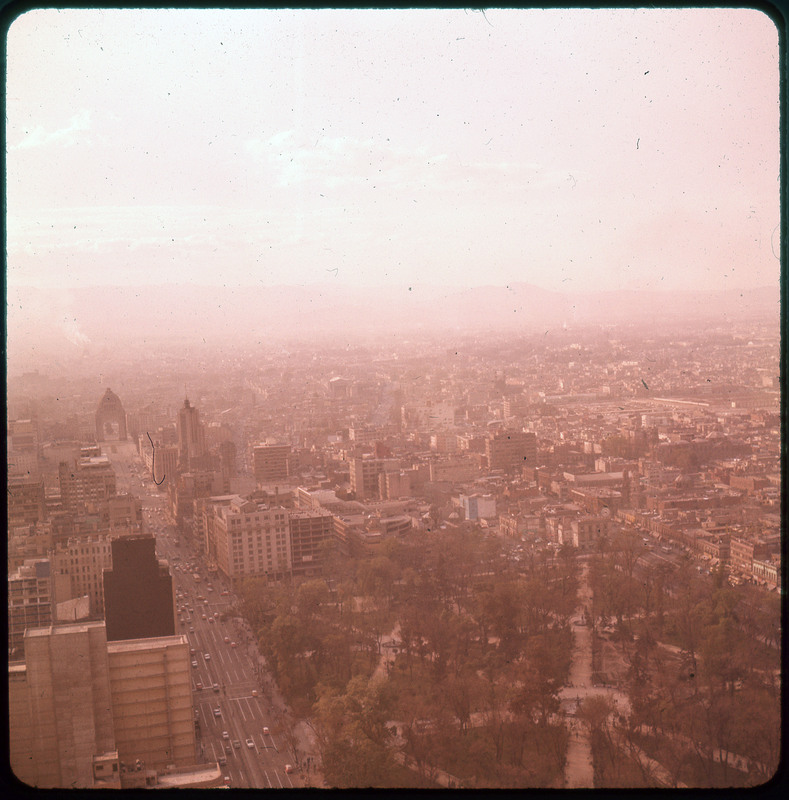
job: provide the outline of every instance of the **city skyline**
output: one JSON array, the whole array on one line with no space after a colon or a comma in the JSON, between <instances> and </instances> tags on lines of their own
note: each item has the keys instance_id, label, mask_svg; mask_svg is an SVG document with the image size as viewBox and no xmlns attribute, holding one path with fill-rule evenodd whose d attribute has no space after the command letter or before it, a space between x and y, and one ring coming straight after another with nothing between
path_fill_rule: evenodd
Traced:
<instances>
[{"instance_id":1,"label":"city skyline","mask_svg":"<svg viewBox=\"0 0 789 800\"><path fill-rule=\"evenodd\" d=\"M746 788L774 779L780 760L782 525L781 353L777 317L757 311L734 319L719 309L717 319L685 314L686 327L611 324L506 334L403 330L409 339L372 335L352 346L325 333L293 343L196 347L188 326L177 339L125 343L116 331L112 349L87 347L42 366L8 371L8 626L10 763L18 780L35 787L427 788Z\"/></svg>"},{"instance_id":2,"label":"city skyline","mask_svg":"<svg viewBox=\"0 0 789 800\"><path fill-rule=\"evenodd\" d=\"M301 285L401 287L414 282L461 287L529 283L550 290L716 290L778 285L779 210L778 39L774 23L759 11L734 9L675 10L308 11L38 10L21 15L9 28L7 102L8 286L80 288L95 285Z\"/></svg>"}]
</instances>

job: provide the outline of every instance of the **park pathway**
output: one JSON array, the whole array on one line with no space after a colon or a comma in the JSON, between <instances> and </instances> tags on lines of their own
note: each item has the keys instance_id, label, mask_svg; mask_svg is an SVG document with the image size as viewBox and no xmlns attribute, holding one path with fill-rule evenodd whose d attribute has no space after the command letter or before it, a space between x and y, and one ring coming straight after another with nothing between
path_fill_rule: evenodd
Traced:
<instances>
[{"instance_id":1,"label":"park pathway","mask_svg":"<svg viewBox=\"0 0 789 800\"><path fill-rule=\"evenodd\" d=\"M587 726L572 718L568 720L570 730L565 767L565 788L594 788L594 769L590 733ZM586 697L592 686L592 635L589 627L573 625L574 643L573 654L568 685L562 688L560 696L564 708L572 703L572 712L575 713L581 689ZM588 563L582 562L580 568L578 603L575 613L576 618L583 617L585 607L591 602L591 589L588 578Z\"/></svg>"}]
</instances>

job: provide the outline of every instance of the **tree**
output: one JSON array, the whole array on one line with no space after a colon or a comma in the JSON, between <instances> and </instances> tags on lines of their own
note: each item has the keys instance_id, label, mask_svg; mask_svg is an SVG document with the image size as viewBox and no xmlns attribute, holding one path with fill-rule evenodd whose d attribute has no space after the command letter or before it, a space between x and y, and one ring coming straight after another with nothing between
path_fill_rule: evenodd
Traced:
<instances>
[{"instance_id":1,"label":"tree","mask_svg":"<svg viewBox=\"0 0 789 800\"><path fill-rule=\"evenodd\" d=\"M368 680L358 676L350 680L344 692L325 686L319 687L319 695L314 707L321 734L320 739L324 777L330 785L338 788L391 786L395 771L395 764L390 744L393 733L387 722L392 712L392 698L384 682Z\"/></svg>"}]
</instances>

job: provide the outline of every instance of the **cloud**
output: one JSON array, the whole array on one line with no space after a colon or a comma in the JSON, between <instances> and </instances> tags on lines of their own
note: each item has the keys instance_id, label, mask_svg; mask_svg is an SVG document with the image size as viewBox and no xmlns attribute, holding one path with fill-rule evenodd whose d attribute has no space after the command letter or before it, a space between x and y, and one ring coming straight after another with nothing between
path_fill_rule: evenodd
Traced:
<instances>
[{"instance_id":1,"label":"cloud","mask_svg":"<svg viewBox=\"0 0 789 800\"><path fill-rule=\"evenodd\" d=\"M14 150L48 146L72 146L78 143L89 143L89 139L82 135L91 128L91 111L84 109L71 118L68 125L64 128L48 132L42 126L38 126L25 136L23 140L9 149Z\"/></svg>"},{"instance_id":2,"label":"cloud","mask_svg":"<svg viewBox=\"0 0 789 800\"><path fill-rule=\"evenodd\" d=\"M429 189L441 193L477 190L495 186L499 190L508 187L558 188L568 181L569 171L556 172L532 161L464 159L455 152L430 152L426 146L409 149L379 139L317 136L312 143L290 129L264 139L247 139L245 148L255 162L271 173L272 179L281 188L291 188L311 182L316 182L331 190L368 185L383 188ZM579 170L573 173L573 182L583 178L583 173Z\"/></svg>"}]
</instances>

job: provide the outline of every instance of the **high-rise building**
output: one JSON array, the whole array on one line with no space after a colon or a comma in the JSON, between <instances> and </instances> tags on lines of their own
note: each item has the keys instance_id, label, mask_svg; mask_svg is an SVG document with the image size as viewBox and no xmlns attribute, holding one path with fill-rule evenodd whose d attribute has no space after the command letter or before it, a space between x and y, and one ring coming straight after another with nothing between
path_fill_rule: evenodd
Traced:
<instances>
[{"instance_id":1,"label":"high-rise building","mask_svg":"<svg viewBox=\"0 0 789 800\"><path fill-rule=\"evenodd\" d=\"M489 470L503 470L507 471L520 468L524 466L536 466L537 460L537 443L536 434L532 432L508 430L503 430L488 437L486 441L486 453Z\"/></svg>"},{"instance_id":2,"label":"high-rise building","mask_svg":"<svg viewBox=\"0 0 789 800\"><path fill-rule=\"evenodd\" d=\"M82 458L71 466L65 462L60 463L58 473L62 505L65 510L76 513L97 509L101 503L116 494L116 475L109 459L105 456Z\"/></svg>"},{"instance_id":3,"label":"high-rise building","mask_svg":"<svg viewBox=\"0 0 789 800\"><path fill-rule=\"evenodd\" d=\"M185 398L183 407L179 410L177 425L179 453L179 463L181 471L187 471L193 468L201 469L203 465L201 461L206 454L205 433L204 428L200 420L200 414L198 409L190 405L189 398Z\"/></svg>"},{"instance_id":4,"label":"high-rise building","mask_svg":"<svg viewBox=\"0 0 789 800\"><path fill-rule=\"evenodd\" d=\"M51 565L48 559L29 559L14 572L8 576L8 643L10 658L15 659L22 657L25 629L36 628L50 625L53 620L53 609L54 603Z\"/></svg>"},{"instance_id":5,"label":"high-rise building","mask_svg":"<svg viewBox=\"0 0 789 800\"><path fill-rule=\"evenodd\" d=\"M112 538L119 534L99 533L73 537L57 542L51 553L51 557L53 574L60 580L67 582L67 587L58 601L83 597L88 598L90 617L96 620L104 616L104 590L103 575L112 565Z\"/></svg>"},{"instance_id":6,"label":"high-rise building","mask_svg":"<svg viewBox=\"0 0 789 800\"><path fill-rule=\"evenodd\" d=\"M195 755L195 734L192 698L191 663L188 640L184 634L122 641L107 641L107 651L110 691L116 747L120 761L130 765L139 759L146 769L161 769L171 764L178 765L193 764Z\"/></svg>"},{"instance_id":7,"label":"high-rise building","mask_svg":"<svg viewBox=\"0 0 789 800\"><path fill-rule=\"evenodd\" d=\"M290 445L278 444L280 445L258 445L253 448L253 469L256 482L258 486L283 480L288 477L288 460L291 450Z\"/></svg>"},{"instance_id":8,"label":"high-rise building","mask_svg":"<svg viewBox=\"0 0 789 800\"><path fill-rule=\"evenodd\" d=\"M236 444L231 440L225 440L220 443L218 447L222 472L231 479L235 478L237 473L236 462Z\"/></svg>"},{"instance_id":9,"label":"high-rise building","mask_svg":"<svg viewBox=\"0 0 789 800\"><path fill-rule=\"evenodd\" d=\"M367 455L354 457L350 463L350 489L355 495L357 499L372 498L379 497L379 474L390 471L399 471L400 463L398 459L382 459Z\"/></svg>"},{"instance_id":10,"label":"high-rise building","mask_svg":"<svg viewBox=\"0 0 789 800\"><path fill-rule=\"evenodd\" d=\"M13 450L18 451L28 451L37 452L40 442L38 419L19 419L10 424L10 443Z\"/></svg>"},{"instance_id":11,"label":"high-rise building","mask_svg":"<svg viewBox=\"0 0 789 800\"><path fill-rule=\"evenodd\" d=\"M269 575L277 578L289 573L291 566L291 551L287 509L253 501L236 495L226 502L216 503L208 506L213 515L210 525L216 548L216 562L219 570L231 579L254 575Z\"/></svg>"},{"instance_id":12,"label":"high-rise building","mask_svg":"<svg viewBox=\"0 0 789 800\"><path fill-rule=\"evenodd\" d=\"M46 512L44 483L42 479L13 475L9 475L7 490L8 514L8 524L10 528L38 523L46 519Z\"/></svg>"},{"instance_id":13,"label":"high-rise building","mask_svg":"<svg viewBox=\"0 0 789 800\"><path fill-rule=\"evenodd\" d=\"M302 509L288 511L292 567L293 576L312 576L320 574L322 565L321 558L323 544L333 537L333 515L328 511L316 509Z\"/></svg>"},{"instance_id":14,"label":"high-rise building","mask_svg":"<svg viewBox=\"0 0 789 800\"><path fill-rule=\"evenodd\" d=\"M93 758L115 752L106 634L103 623L29 629L25 637L25 662L9 666L9 734L10 766L18 778L29 785L41 788L90 788L94 786Z\"/></svg>"},{"instance_id":15,"label":"high-rise building","mask_svg":"<svg viewBox=\"0 0 789 800\"><path fill-rule=\"evenodd\" d=\"M156 541L154 536L131 536L115 539L112 543L112 569L104 571L104 589L105 617L108 641L168 636L175 635L175 606L171 573L167 561L157 559L155 549Z\"/></svg>"},{"instance_id":16,"label":"high-rise building","mask_svg":"<svg viewBox=\"0 0 789 800\"><path fill-rule=\"evenodd\" d=\"M181 635L124 641L108 642L104 622L90 622L29 630L25 637L25 661L9 667L9 703L10 765L16 776L28 785L44 788L128 788L155 784L157 772L171 765L179 769L195 763L195 738L188 639Z\"/></svg>"}]
</instances>

